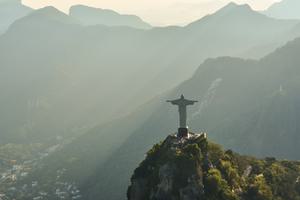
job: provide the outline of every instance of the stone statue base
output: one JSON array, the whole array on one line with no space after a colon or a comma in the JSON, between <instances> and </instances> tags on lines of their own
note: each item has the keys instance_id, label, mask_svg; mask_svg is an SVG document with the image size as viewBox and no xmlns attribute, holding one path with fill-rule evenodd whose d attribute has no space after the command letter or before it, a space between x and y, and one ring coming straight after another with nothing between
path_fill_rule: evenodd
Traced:
<instances>
[{"instance_id":1,"label":"stone statue base","mask_svg":"<svg viewBox=\"0 0 300 200\"><path fill-rule=\"evenodd\" d=\"M181 138L185 137L188 137L188 128L179 128L178 131L177 137Z\"/></svg>"}]
</instances>

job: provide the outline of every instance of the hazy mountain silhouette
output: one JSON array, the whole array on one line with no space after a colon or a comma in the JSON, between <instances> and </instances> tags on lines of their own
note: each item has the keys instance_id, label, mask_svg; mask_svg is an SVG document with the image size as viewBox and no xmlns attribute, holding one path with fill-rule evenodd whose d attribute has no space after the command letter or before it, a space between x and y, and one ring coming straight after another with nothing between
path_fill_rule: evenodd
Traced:
<instances>
[{"instance_id":1,"label":"hazy mountain silhouette","mask_svg":"<svg viewBox=\"0 0 300 200\"><path fill-rule=\"evenodd\" d=\"M18 19L23 17L28 14L32 11L32 9L26 6L22 5L21 1L19 0L1 0L0 3L0 34L4 33L13 22Z\"/></svg>"},{"instance_id":2,"label":"hazy mountain silhouette","mask_svg":"<svg viewBox=\"0 0 300 200\"><path fill-rule=\"evenodd\" d=\"M145 152L155 143L165 137L162 133L175 132L177 127L177 109L165 103L165 99L173 99L183 93L189 98L196 98L201 102L190 111L189 126L198 131L208 131L211 139L240 152L262 156L277 156L283 158L299 159L299 126L296 120L300 117L298 92L299 84L299 62L300 40L297 39L260 60L250 60L228 57L241 55L245 58L260 58L285 42L299 36L299 22L295 20L283 20L273 19L256 12L246 5L238 5L231 3L218 11L184 27L166 27L143 30L125 26L110 27L105 25L83 26L80 19L67 15L52 7L48 7L35 11L12 24L7 32L0 37L0 99L1 111L0 115L1 143L14 142L42 142L55 140L56 136L63 136L73 142L49 157L33 176L41 183L46 182L56 175L57 170L65 168L68 172L63 176L71 182L76 182L87 199L95 199L95 196L108 200L118 200L124 197L132 171L143 158ZM215 59L205 59L220 56L228 56ZM168 92L164 91L176 87Z\"/></svg>"},{"instance_id":3,"label":"hazy mountain silhouette","mask_svg":"<svg viewBox=\"0 0 300 200\"><path fill-rule=\"evenodd\" d=\"M70 95L71 91L64 91L66 87L70 87L72 81L66 69L71 66L68 63L70 54L76 43L70 38L77 33L77 29L76 21L52 7L48 7L34 11L25 17L16 21L4 35L0 38L1 48L1 89L7 91L1 100L1 104L4 110L11 114L1 117L1 122L4 132L1 136L4 143L6 137L19 141L33 141L31 136L36 136L37 141L42 138L47 139L47 135L55 138L58 135L62 135L63 127L67 127L61 122L64 118L68 119L67 112L61 112L69 109L65 100L69 98L62 97L63 91L66 95ZM9 90L4 89L7 85L11 85ZM56 115L62 117L53 118ZM14 120L14 124L10 123Z\"/></svg>"},{"instance_id":4,"label":"hazy mountain silhouette","mask_svg":"<svg viewBox=\"0 0 300 200\"><path fill-rule=\"evenodd\" d=\"M144 152L165 136L160 133L169 133L177 129L177 109L163 103L166 99L174 98L182 93L201 101L190 114L190 126L197 130L208 130L210 138L238 151L253 154L297 158L297 122L290 126L291 121L283 120L278 113L282 113L286 119L298 117L297 109L290 111L291 106L296 108L298 83L299 39L259 61L238 59L228 57L208 60L196 69L207 57L230 56L239 55L257 48L255 55L249 54L244 57L260 57L284 42L296 36L298 21L292 20L276 20L255 12L245 5L230 4L214 14L205 17L185 27L168 27L143 30L128 27L82 26L79 21L50 7L39 10L15 22L5 34L0 37L0 88L3 92L0 101L2 108L0 118L1 142L30 142L52 140L57 136L72 138L89 130L90 132L78 138L44 162L47 167L37 171L35 179L41 182L55 176L56 169L66 168L68 172L65 176L79 184L86 197L92 199L100 195L105 199L119 199L124 196L129 177L133 169L143 157ZM141 107L135 112L125 118L119 118L161 92L164 93ZM188 79L169 93L164 91ZM257 47L269 44L272 48L261 50ZM283 139L283 134L291 134ZM115 117L120 120L111 122ZM283 146L278 148L280 142ZM90 129L98 124L96 128Z\"/></svg>"},{"instance_id":5,"label":"hazy mountain silhouette","mask_svg":"<svg viewBox=\"0 0 300 200\"><path fill-rule=\"evenodd\" d=\"M282 19L300 19L300 15L299 11L300 7L300 2L297 0L282 0L282 1L275 3L269 7L266 11L263 11L263 13L271 17Z\"/></svg>"},{"instance_id":6,"label":"hazy mountain silhouette","mask_svg":"<svg viewBox=\"0 0 300 200\"><path fill-rule=\"evenodd\" d=\"M295 121L300 117L299 106L298 89L300 85L299 78L299 68L300 59L297 53L300 49L300 39L297 39L260 60L246 60L238 58L225 57L214 59L209 59L200 66L192 78L184 82L173 90L158 97L140 108L136 113L102 127L94 129L89 133L79 138L47 161L45 165L50 167L41 169L35 176L47 178L51 177L51 173L62 167L67 168L69 181L77 181L88 200L100 195L106 199L119 199L125 196L126 189L130 175L134 168L143 158L146 151L157 141L161 140L166 136L161 134L176 131L178 118L177 109L165 103L165 99L172 99L183 93L187 96L200 101L198 105L189 110L189 125L195 131L207 131L209 138L239 152L260 156L276 156L282 158L299 159L299 124ZM74 162L64 162L73 156L77 158ZM121 147L116 149L121 143ZM89 166L88 171L85 166Z\"/></svg>"},{"instance_id":7,"label":"hazy mountain silhouette","mask_svg":"<svg viewBox=\"0 0 300 200\"><path fill-rule=\"evenodd\" d=\"M207 16L187 26L191 29L205 30L208 33L212 32L215 34L222 34L216 31L220 30L227 37L231 36L240 35L240 33L247 34L256 34L260 37L265 37L269 29L273 31L277 34L283 33L286 29L291 27L297 22L294 20L278 20L271 18L252 10L250 6L246 4L242 5L238 5L234 3L230 3L213 14ZM254 26L262 31L253 32L253 28ZM280 24L283 26L278 26ZM235 33L235 35L231 34ZM254 37L251 38L255 39Z\"/></svg>"},{"instance_id":8,"label":"hazy mountain silhouette","mask_svg":"<svg viewBox=\"0 0 300 200\"><path fill-rule=\"evenodd\" d=\"M127 113L134 104L128 105L129 100L136 91L140 90L141 86L149 80L148 75L158 68L151 68L143 63L148 62L148 56L153 54L153 47L136 57L145 46L152 47L147 39L144 31L126 27L118 27L110 28L105 26L85 27L79 25L78 21L52 7L48 7L35 11L31 14L15 22L6 33L0 38L1 66L1 88L10 85L10 90L2 89L6 92L1 100L4 110L9 111L10 115L1 115L3 132L1 134L1 142L24 141L31 142L52 139L58 136L68 135L73 137L75 133L82 133L96 124L109 121L126 113L118 113L114 116L116 110L123 106L129 107L123 111ZM145 74L139 75L140 71L144 70ZM126 90L123 88L131 88Z\"/></svg>"},{"instance_id":9,"label":"hazy mountain silhouette","mask_svg":"<svg viewBox=\"0 0 300 200\"><path fill-rule=\"evenodd\" d=\"M156 83L156 88L168 81L169 86L176 86L169 80L188 79L196 69L195 67L205 59L209 57L228 56L239 56L245 58L261 58L274 50L278 47L285 44L288 38L295 38L295 35L291 35L290 32L299 21L293 20L278 20L267 17L253 10L247 5L239 5L231 3L226 6L215 13L207 16L186 26L182 29L176 30L172 29L168 34L169 39L173 37L175 42L169 46L175 45L172 49L179 49L173 53L176 53L176 59L167 65L171 66L156 77L156 79L150 83ZM143 91L151 91L152 85L148 85ZM154 29L153 32L164 33L163 29ZM169 75L167 79L161 76Z\"/></svg>"},{"instance_id":10,"label":"hazy mountain silhouette","mask_svg":"<svg viewBox=\"0 0 300 200\"><path fill-rule=\"evenodd\" d=\"M296 35L290 36L291 29L295 27L298 22L293 20L278 20L272 19L251 10L249 6L243 5L230 4L219 11L185 27L168 27L143 30L126 27L110 27L101 25L91 26L82 26L78 20L59 11L51 6L33 12L29 15L15 22L5 34L0 38L0 58L2 88L6 85L11 85L10 90L3 94L2 104L6 111L11 111L9 116L5 115L1 116L3 125L2 142L20 138L28 141L52 138L58 135L72 135L76 133L81 133L93 126L106 122L124 115L151 98L178 84L191 76L201 62L208 57L215 57L223 55L234 56L239 55L255 47L265 44L274 44L266 51L255 51L255 56L260 56ZM246 57L254 57L249 53Z\"/></svg>"},{"instance_id":11,"label":"hazy mountain silhouette","mask_svg":"<svg viewBox=\"0 0 300 200\"><path fill-rule=\"evenodd\" d=\"M190 110L189 126L198 131L207 131L210 138L225 145L226 147L248 154L260 156L276 156L282 158L288 158L299 159L299 124L295 120L299 118L299 100L298 89L300 85L299 78L299 57L297 53L300 49L300 38L259 61L233 58L221 58L206 61L198 70L192 78L185 82L168 94L163 96L157 100L158 107L143 125L139 126L122 146L106 162L93 177L93 181L89 181L85 188L90 198L101 194L96 191L108 191L108 193L100 193L111 200L121 198L125 193L124 186L128 184L128 179L130 175L125 172L133 170L133 166L143 159L143 153L153 144L164 137L160 131L175 131L177 124L177 109L167 105L163 100L177 97L180 93L185 93L187 97L191 97L199 100L200 104ZM124 192L110 196L111 192L116 189ZM97 180L102 180L96 185Z\"/></svg>"},{"instance_id":12,"label":"hazy mountain silhouette","mask_svg":"<svg viewBox=\"0 0 300 200\"><path fill-rule=\"evenodd\" d=\"M28 21L41 20L39 21L47 20L51 20L67 24L79 24L79 21L65 14L54 7L52 6L48 6L34 11L29 15L22 19L23 23L24 21ZM19 23L21 23L20 21Z\"/></svg>"},{"instance_id":13,"label":"hazy mountain silhouette","mask_svg":"<svg viewBox=\"0 0 300 200\"><path fill-rule=\"evenodd\" d=\"M75 5L70 8L69 15L74 18L79 20L83 25L96 25L117 26L126 26L134 28L143 29L150 29L151 25L148 24L138 17L133 15L122 15L112 10L98 8L90 7L82 5Z\"/></svg>"}]
</instances>

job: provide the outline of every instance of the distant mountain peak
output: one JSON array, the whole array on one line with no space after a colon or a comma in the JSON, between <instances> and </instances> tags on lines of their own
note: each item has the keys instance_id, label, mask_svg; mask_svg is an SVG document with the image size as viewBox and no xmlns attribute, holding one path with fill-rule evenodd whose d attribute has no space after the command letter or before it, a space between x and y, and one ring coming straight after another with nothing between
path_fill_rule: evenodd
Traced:
<instances>
[{"instance_id":1,"label":"distant mountain peak","mask_svg":"<svg viewBox=\"0 0 300 200\"><path fill-rule=\"evenodd\" d=\"M97 8L87 6L83 5L75 5L71 7L69 11L69 15L81 22L84 25L90 26L91 25L95 25L116 26L127 26L135 28L144 29L150 29L151 27L152 26L145 22L139 17L134 15L120 14L115 11L107 9Z\"/></svg>"},{"instance_id":2,"label":"distant mountain peak","mask_svg":"<svg viewBox=\"0 0 300 200\"><path fill-rule=\"evenodd\" d=\"M268 9L277 8L275 7L282 6L297 5L298 5L300 4L299 0L282 0L278 2L276 2L269 7Z\"/></svg>"},{"instance_id":3,"label":"distant mountain peak","mask_svg":"<svg viewBox=\"0 0 300 200\"><path fill-rule=\"evenodd\" d=\"M93 7L80 4L78 5L74 5L70 7L69 12L70 13L74 12L79 9L84 10L91 12L105 12L113 14L120 15L120 14L113 10L100 8Z\"/></svg>"},{"instance_id":4,"label":"distant mountain peak","mask_svg":"<svg viewBox=\"0 0 300 200\"><path fill-rule=\"evenodd\" d=\"M22 4L21 0L0 0L0 34L4 33L9 27L12 23L28 14L32 11L32 9Z\"/></svg>"},{"instance_id":5,"label":"distant mountain peak","mask_svg":"<svg viewBox=\"0 0 300 200\"><path fill-rule=\"evenodd\" d=\"M298 0L282 0L282 1L272 4L267 10L263 11L263 13L271 17L283 19L300 19L300 11L299 13L300 7L300 1Z\"/></svg>"},{"instance_id":6,"label":"distant mountain peak","mask_svg":"<svg viewBox=\"0 0 300 200\"><path fill-rule=\"evenodd\" d=\"M201 25L210 26L216 27L217 22L219 26L222 23L234 24L237 22L245 24L250 21L259 23L261 19L265 19L268 18L264 15L260 13L255 11L247 4L237 4L233 2L231 2L215 12L215 13L208 15L203 18L188 25L188 26L192 26L196 25L197 26Z\"/></svg>"},{"instance_id":7,"label":"distant mountain peak","mask_svg":"<svg viewBox=\"0 0 300 200\"><path fill-rule=\"evenodd\" d=\"M39 15L37 14L42 15L48 16L61 15L66 15L60 11L56 8L52 6L47 6L45 7L44 7L34 11L32 14L33 15Z\"/></svg>"},{"instance_id":8,"label":"distant mountain peak","mask_svg":"<svg viewBox=\"0 0 300 200\"><path fill-rule=\"evenodd\" d=\"M68 24L78 24L78 21L77 21L66 14L62 12L56 8L52 6L48 6L34 11L26 17L23 19L29 19L27 18L34 19L47 18L47 19L57 21Z\"/></svg>"},{"instance_id":9,"label":"distant mountain peak","mask_svg":"<svg viewBox=\"0 0 300 200\"><path fill-rule=\"evenodd\" d=\"M234 2L231 2L229 3L220 9L223 10L227 10L237 8L239 5L238 4Z\"/></svg>"},{"instance_id":10,"label":"distant mountain peak","mask_svg":"<svg viewBox=\"0 0 300 200\"><path fill-rule=\"evenodd\" d=\"M239 11L237 12L256 12L247 4L237 4L233 2L231 2L216 12L216 14L226 14L235 12Z\"/></svg>"}]
</instances>

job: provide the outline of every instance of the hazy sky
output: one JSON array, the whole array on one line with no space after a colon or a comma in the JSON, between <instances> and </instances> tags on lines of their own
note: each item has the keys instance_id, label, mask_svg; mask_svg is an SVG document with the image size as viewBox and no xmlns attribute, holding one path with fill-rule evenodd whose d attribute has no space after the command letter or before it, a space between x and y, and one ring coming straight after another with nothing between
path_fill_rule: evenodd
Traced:
<instances>
[{"instance_id":1,"label":"hazy sky","mask_svg":"<svg viewBox=\"0 0 300 200\"><path fill-rule=\"evenodd\" d=\"M200 18L207 14L211 13L230 2L231 0L23 0L23 3L32 7L37 8L46 6L51 5L56 7L61 10L67 12L69 7L74 4L82 4L102 8L112 9L121 13L128 14L134 14L139 16L148 22L154 25L160 25L185 24L192 21ZM259 10L265 9L273 3L281 0L233 0L235 2L240 4L247 3L254 9Z\"/></svg>"}]
</instances>

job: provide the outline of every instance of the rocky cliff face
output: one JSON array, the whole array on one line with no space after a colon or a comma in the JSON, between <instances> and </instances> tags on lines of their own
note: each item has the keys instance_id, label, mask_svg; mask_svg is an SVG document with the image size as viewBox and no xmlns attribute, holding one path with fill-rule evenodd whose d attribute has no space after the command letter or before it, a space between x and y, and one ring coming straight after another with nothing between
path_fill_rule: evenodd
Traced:
<instances>
[{"instance_id":1,"label":"rocky cliff face","mask_svg":"<svg viewBox=\"0 0 300 200\"><path fill-rule=\"evenodd\" d=\"M174 135L169 136L161 143L154 146L147 154L146 158L135 171L131 179L131 184L128 189L127 196L129 200L197 200L201 199L212 200L256 200L286 199L295 200L300 198L300 162L277 161L274 157L261 160L246 156L241 156L229 150L225 151L219 146L208 141L205 134L190 134L188 138L178 138Z\"/></svg>"}]
</instances>

